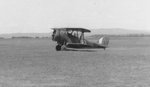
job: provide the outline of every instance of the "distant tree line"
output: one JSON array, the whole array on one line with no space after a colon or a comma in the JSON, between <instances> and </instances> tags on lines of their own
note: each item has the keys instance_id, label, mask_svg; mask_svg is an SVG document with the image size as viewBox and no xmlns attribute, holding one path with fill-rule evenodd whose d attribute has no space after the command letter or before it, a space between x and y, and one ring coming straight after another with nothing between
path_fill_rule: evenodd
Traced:
<instances>
[{"instance_id":1,"label":"distant tree line","mask_svg":"<svg viewBox=\"0 0 150 87\"><path fill-rule=\"evenodd\" d=\"M39 36L34 37L24 36L20 36L16 37L11 37L11 39L15 39L19 38L24 39L37 39L46 38L50 38L48 37L37 37Z\"/></svg>"},{"instance_id":2,"label":"distant tree line","mask_svg":"<svg viewBox=\"0 0 150 87\"><path fill-rule=\"evenodd\" d=\"M11 39L21 38L28 39L32 38L34 37L22 36L20 37L11 37Z\"/></svg>"},{"instance_id":3,"label":"distant tree line","mask_svg":"<svg viewBox=\"0 0 150 87\"><path fill-rule=\"evenodd\" d=\"M6 39L4 37L0 37L0 39Z\"/></svg>"},{"instance_id":4,"label":"distant tree line","mask_svg":"<svg viewBox=\"0 0 150 87\"><path fill-rule=\"evenodd\" d=\"M37 37L24 36L13 36L8 38L6 37L0 37L0 39L38 39L47 38L51 38L49 37L41 37L35 36Z\"/></svg>"}]
</instances>

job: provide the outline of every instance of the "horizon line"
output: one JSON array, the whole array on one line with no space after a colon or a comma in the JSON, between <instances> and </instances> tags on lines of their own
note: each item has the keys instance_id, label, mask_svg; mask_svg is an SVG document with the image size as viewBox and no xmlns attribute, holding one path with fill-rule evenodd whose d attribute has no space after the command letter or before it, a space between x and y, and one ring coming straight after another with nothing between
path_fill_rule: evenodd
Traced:
<instances>
[{"instance_id":1,"label":"horizon line","mask_svg":"<svg viewBox=\"0 0 150 87\"><path fill-rule=\"evenodd\" d=\"M139 30L135 29L131 29L121 28L87 28L85 29L90 29L91 31L94 30L98 29L107 30L122 30L133 31L137 32L136 31L140 32L141 30L141 33L150 33L150 30L146 30L138 29ZM43 33L51 33L52 31L50 28L49 32L12 32L0 33L0 35L5 34L33 34L34 33L36 34L40 33L38 34Z\"/></svg>"}]
</instances>

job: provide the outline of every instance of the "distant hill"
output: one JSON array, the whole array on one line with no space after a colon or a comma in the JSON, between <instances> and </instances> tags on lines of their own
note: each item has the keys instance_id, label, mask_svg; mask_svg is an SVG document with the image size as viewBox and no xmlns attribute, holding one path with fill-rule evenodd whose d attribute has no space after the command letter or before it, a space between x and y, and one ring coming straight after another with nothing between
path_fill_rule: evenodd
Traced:
<instances>
[{"instance_id":1,"label":"distant hill","mask_svg":"<svg viewBox=\"0 0 150 87\"><path fill-rule=\"evenodd\" d=\"M132 30L122 29L116 28L110 29L106 29L100 28L102 29L93 29L91 30L91 34L90 35L98 34L102 34L115 35L122 35L135 34L150 34L150 32L143 31L139 30L141 31L137 30Z\"/></svg>"}]
</instances>

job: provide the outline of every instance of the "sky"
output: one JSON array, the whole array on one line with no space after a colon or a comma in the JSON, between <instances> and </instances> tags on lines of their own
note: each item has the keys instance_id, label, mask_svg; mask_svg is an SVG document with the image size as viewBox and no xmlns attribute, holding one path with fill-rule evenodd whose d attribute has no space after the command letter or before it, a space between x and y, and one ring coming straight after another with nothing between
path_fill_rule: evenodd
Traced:
<instances>
[{"instance_id":1,"label":"sky","mask_svg":"<svg viewBox=\"0 0 150 87\"><path fill-rule=\"evenodd\" d=\"M0 0L0 33L41 33L50 32L50 28L57 27L79 27L91 29L110 28L117 28L130 29L135 30L150 31L150 9L149 11L150 5L149 6L150 0Z\"/></svg>"}]
</instances>

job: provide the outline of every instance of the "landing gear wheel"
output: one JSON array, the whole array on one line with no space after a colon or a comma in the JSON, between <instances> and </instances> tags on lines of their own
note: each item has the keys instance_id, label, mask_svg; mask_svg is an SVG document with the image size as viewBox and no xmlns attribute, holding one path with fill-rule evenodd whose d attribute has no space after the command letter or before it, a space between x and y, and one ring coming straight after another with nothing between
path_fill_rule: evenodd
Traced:
<instances>
[{"instance_id":1,"label":"landing gear wheel","mask_svg":"<svg viewBox=\"0 0 150 87\"><path fill-rule=\"evenodd\" d=\"M60 45L56 45L56 51L60 51L61 50L61 46Z\"/></svg>"},{"instance_id":2,"label":"landing gear wheel","mask_svg":"<svg viewBox=\"0 0 150 87\"><path fill-rule=\"evenodd\" d=\"M64 50L62 51L66 50L66 46L64 45L62 45L61 48L61 50Z\"/></svg>"}]
</instances>

